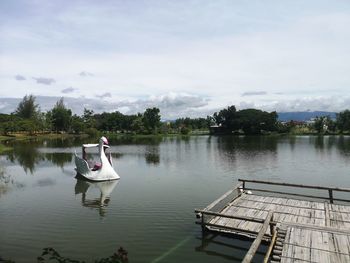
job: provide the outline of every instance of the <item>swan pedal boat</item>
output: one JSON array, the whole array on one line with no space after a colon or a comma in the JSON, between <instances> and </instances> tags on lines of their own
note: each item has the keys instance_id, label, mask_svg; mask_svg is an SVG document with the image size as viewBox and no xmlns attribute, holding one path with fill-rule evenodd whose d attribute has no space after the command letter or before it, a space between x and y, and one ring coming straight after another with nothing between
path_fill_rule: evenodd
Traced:
<instances>
[{"instance_id":1,"label":"swan pedal boat","mask_svg":"<svg viewBox=\"0 0 350 263\"><path fill-rule=\"evenodd\" d=\"M114 169L112 159L111 153L110 152L107 158L105 151L110 146L106 137L101 137L98 144L82 144L82 158L78 156L75 151L75 158L76 170L78 174L89 180L94 181L106 181L120 179L120 177ZM87 160L86 153L86 148L95 148L98 147L99 155L100 162L92 162Z\"/></svg>"}]
</instances>

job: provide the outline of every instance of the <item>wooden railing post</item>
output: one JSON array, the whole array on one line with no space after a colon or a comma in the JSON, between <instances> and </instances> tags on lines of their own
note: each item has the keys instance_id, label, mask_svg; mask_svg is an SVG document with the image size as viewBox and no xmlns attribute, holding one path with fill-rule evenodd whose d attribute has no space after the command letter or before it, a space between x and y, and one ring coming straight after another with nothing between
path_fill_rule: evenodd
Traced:
<instances>
[{"instance_id":1,"label":"wooden railing post","mask_svg":"<svg viewBox=\"0 0 350 263\"><path fill-rule=\"evenodd\" d=\"M329 194L330 203L333 204L333 193L332 189L330 189L328 190Z\"/></svg>"}]
</instances>

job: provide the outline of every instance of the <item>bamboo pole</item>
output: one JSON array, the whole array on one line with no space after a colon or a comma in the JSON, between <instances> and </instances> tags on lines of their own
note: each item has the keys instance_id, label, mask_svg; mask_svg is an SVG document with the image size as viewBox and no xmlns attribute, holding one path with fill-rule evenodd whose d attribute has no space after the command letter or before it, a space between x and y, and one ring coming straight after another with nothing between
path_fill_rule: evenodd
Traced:
<instances>
[{"instance_id":1,"label":"bamboo pole","mask_svg":"<svg viewBox=\"0 0 350 263\"><path fill-rule=\"evenodd\" d=\"M264 261L262 262L267 263L269 259L274 245L277 237L277 231L275 230L273 234L271 242L267 252L264 258Z\"/></svg>"},{"instance_id":2,"label":"bamboo pole","mask_svg":"<svg viewBox=\"0 0 350 263\"><path fill-rule=\"evenodd\" d=\"M266 231L270 224L271 219L273 215L273 211L269 211L269 212L262 227L247 253L242 262L243 263L250 263L252 260L255 254L258 249L264 235Z\"/></svg>"},{"instance_id":3,"label":"bamboo pole","mask_svg":"<svg viewBox=\"0 0 350 263\"><path fill-rule=\"evenodd\" d=\"M243 182L247 182L260 184L277 185L291 187L308 188L312 189L327 190L341 191L346 192L350 192L350 188L329 187L318 186L308 185L299 184L283 183L266 181L256 180L238 179L238 181Z\"/></svg>"}]
</instances>

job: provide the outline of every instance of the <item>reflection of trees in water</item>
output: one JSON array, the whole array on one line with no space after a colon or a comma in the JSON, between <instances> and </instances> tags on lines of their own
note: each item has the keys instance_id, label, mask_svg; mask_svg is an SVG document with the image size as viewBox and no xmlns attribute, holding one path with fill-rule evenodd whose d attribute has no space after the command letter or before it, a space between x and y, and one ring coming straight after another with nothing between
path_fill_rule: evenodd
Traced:
<instances>
[{"instance_id":1,"label":"reflection of trees in water","mask_svg":"<svg viewBox=\"0 0 350 263\"><path fill-rule=\"evenodd\" d=\"M314 145L315 149L319 150L320 151L330 151L334 149L336 149L341 155L348 156L350 155L350 137L346 136L313 136L315 137L310 137L309 140L310 144Z\"/></svg>"},{"instance_id":2,"label":"reflection of trees in water","mask_svg":"<svg viewBox=\"0 0 350 263\"><path fill-rule=\"evenodd\" d=\"M9 191L10 176L7 173L6 175L5 167L1 166L0 167L0 197L5 194L5 193Z\"/></svg>"},{"instance_id":3,"label":"reflection of trees in water","mask_svg":"<svg viewBox=\"0 0 350 263\"><path fill-rule=\"evenodd\" d=\"M73 153L47 153L46 152L45 157L48 161L50 161L54 164L62 168L63 168L66 163L70 163L72 160Z\"/></svg>"},{"instance_id":4,"label":"reflection of trees in water","mask_svg":"<svg viewBox=\"0 0 350 263\"><path fill-rule=\"evenodd\" d=\"M53 148L63 148L79 146L86 142L88 139L84 137L85 138L79 137L70 137L64 138L64 137L62 138L58 138L46 140L41 140L45 146Z\"/></svg>"},{"instance_id":5,"label":"reflection of trees in water","mask_svg":"<svg viewBox=\"0 0 350 263\"><path fill-rule=\"evenodd\" d=\"M7 173L5 167L1 165L0 168L0 199L2 195L4 195L10 191L13 187L16 188L22 188L25 186L24 184L14 180L12 177L11 179L11 175Z\"/></svg>"},{"instance_id":6,"label":"reflection of trees in water","mask_svg":"<svg viewBox=\"0 0 350 263\"><path fill-rule=\"evenodd\" d=\"M263 152L269 152L274 153L277 151L277 147L278 137L274 136L219 136L217 140L218 145L219 149L229 154L234 154L238 151L243 153L245 152L251 155L257 155Z\"/></svg>"},{"instance_id":7,"label":"reflection of trees in water","mask_svg":"<svg viewBox=\"0 0 350 263\"><path fill-rule=\"evenodd\" d=\"M161 136L144 136L146 137L140 136L142 137L134 136L130 136L116 137L108 138L108 134L107 136L107 140L108 139L111 145L131 144L138 145L159 145L165 139Z\"/></svg>"},{"instance_id":8,"label":"reflection of trees in water","mask_svg":"<svg viewBox=\"0 0 350 263\"><path fill-rule=\"evenodd\" d=\"M12 150L5 153L7 157L11 162L17 161L27 174L28 170L32 174L34 173L36 165L43 161L47 160L60 167L63 168L64 164L72 162L72 153L41 153L38 149L44 145L46 146L45 141L41 141L31 140L32 141L19 142L11 144Z\"/></svg>"},{"instance_id":9,"label":"reflection of trees in water","mask_svg":"<svg viewBox=\"0 0 350 263\"><path fill-rule=\"evenodd\" d=\"M45 247L47 248L43 248L43 252L42 252L41 256L37 257L37 262L40 263L56 262L73 263L84 263L87 261L81 261L76 259L72 259L68 257L64 257L57 252L54 248L50 247ZM99 259L95 259L94 262L97 263L127 263L128 261L128 252L124 249L121 246L117 251L110 256ZM9 263L13 261L11 261L4 260L4 261Z\"/></svg>"},{"instance_id":10,"label":"reflection of trees in water","mask_svg":"<svg viewBox=\"0 0 350 263\"><path fill-rule=\"evenodd\" d=\"M125 154L119 153L111 153L111 154L114 160L115 159L119 159Z\"/></svg>"},{"instance_id":11,"label":"reflection of trees in water","mask_svg":"<svg viewBox=\"0 0 350 263\"><path fill-rule=\"evenodd\" d=\"M145 156L146 163L150 164L154 164L156 165L160 163L160 155L159 146L151 145L147 145L145 151L146 149Z\"/></svg>"},{"instance_id":12,"label":"reflection of trees in water","mask_svg":"<svg viewBox=\"0 0 350 263\"><path fill-rule=\"evenodd\" d=\"M309 139L314 145L316 149L320 150L324 150L325 146L325 143L324 136L317 136L313 137L310 137ZM327 147L328 149L330 148L328 147Z\"/></svg>"},{"instance_id":13,"label":"reflection of trees in water","mask_svg":"<svg viewBox=\"0 0 350 263\"><path fill-rule=\"evenodd\" d=\"M22 142L20 143L12 144L13 150L6 153L8 158L11 162L15 162L17 160L20 165L21 165L26 173L28 172L28 169L32 174L35 170L35 166L41 161L45 161L44 155L39 152L37 143L29 142Z\"/></svg>"},{"instance_id":14,"label":"reflection of trees in water","mask_svg":"<svg viewBox=\"0 0 350 263\"><path fill-rule=\"evenodd\" d=\"M289 136L288 139L291 150L294 150L295 148L296 140L296 136Z\"/></svg>"},{"instance_id":15,"label":"reflection of trees in water","mask_svg":"<svg viewBox=\"0 0 350 263\"><path fill-rule=\"evenodd\" d=\"M276 158L277 154L277 149L278 137L272 136L220 136L218 137L213 137L217 139L218 157L217 161L223 165L228 166L232 169L236 164L237 161L256 161L260 163L268 163L271 158Z\"/></svg>"},{"instance_id":16,"label":"reflection of trees in water","mask_svg":"<svg viewBox=\"0 0 350 263\"><path fill-rule=\"evenodd\" d=\"M77 181L75 187L75 195L81 194L82 196L81 202L82 206L97 210L98 210L100 216L103 217L106 215L106 210L105 210L108 205L110 201L110 196L112 192L116 186L118 184L119 180L96 182L88 181L84 179L77 178ZM98 188L100 192L100 196L97 198L87 198L87 192L90 187Z\"/></svg>"},{"instance_id":17,"label":"reflection of trees in water","mask_svg":"<svg viewBox=\"0 0 350 263\"><path fill-rule=\"evenodd\" d=\"M346 136L341 136L336 139L337 147L337 148L340 153L346 156L350 156L350 137Z\"/></svg>"}]
</instances>

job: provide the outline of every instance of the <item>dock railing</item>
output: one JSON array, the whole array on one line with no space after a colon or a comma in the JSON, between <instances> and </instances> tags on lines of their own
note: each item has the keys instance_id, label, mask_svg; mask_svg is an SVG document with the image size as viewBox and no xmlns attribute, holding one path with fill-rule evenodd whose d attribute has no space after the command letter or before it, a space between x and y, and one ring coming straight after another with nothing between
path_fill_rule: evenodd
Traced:
<instances>
[{"instance_id":1,"label":"dock railing","mask_svg":"<svg viewBox=\"0 0 350 263\"><path fill-rule=\"evenodd\" d=\"M295 196L311 198L320 199L324 199L328 200L331 204L335 201L344 202L350 202L350 200L348 199L335 198L333 194L335 192L350 192L350 188L332 187L316 186L299 184L283 183L266 181L258 180L238 179L238 181L242 183L242 188L247 191L249 190L263 192L280 194L287 195L291 195ZM283 191L284 192L267 189L255 188L251 187L247 187L247 183L260 184L279 186L285 187L304 188L318 190L323 190L328 192L328 197L322 196L302 194L303 193L295 193Z\"/></svg>"}]
</instances>

